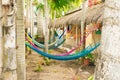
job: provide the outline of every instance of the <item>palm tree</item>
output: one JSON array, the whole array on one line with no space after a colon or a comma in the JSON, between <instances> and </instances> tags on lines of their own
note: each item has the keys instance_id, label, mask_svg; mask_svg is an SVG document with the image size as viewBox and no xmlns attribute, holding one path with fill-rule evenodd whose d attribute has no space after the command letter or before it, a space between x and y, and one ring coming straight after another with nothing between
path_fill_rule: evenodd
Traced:
<instances>
[{"instance_id":1,"label":"palm tree","mask_svg":"<svg viewBox=\"0 0 120 80\"><path fill-rule=\"evenodd\" d=\"M2 29L3 31L2 27L2 23L0 23L0 79L1 77L2 70L3 64L2 60L3 50L3 38ZM2 1L0 0L0 22L2 22L1 18L2 16Z\"/></svg>"},{"instance_id":2,"label":"palm tree","mask_svg":"<svg viewBox=\"0 0 120 80\"><path fill-rule=\"evenodd\" d=\"M23 7L24 9L23 4L23 0L17 0L17 8L16 21L17 21L16 24L17 22L16 26L16 30L17 34L15 35L17 35L16 39L16 43L17 47L18 47L16 51L17 55L17 80L26 80L26 73L25 58L25 32L24 28L25 30L23 19L24 16L23 9L24 11Z\"/></svg>"},{"instance_id":3,"label":"palm tree","mask_svg":"<svg viewBox=\"0 0 120 80\"><path fill-rule=\"evenodd\" d=\"M37 6L38 11L37 20L37 27L38 31L37 29L37 34L40 35L41 39L42 38L44 37L43 30L43 26L44 28L43 24L44 20L43 14L43 10L44 6L42 2L44 2L42 0L37 2L39 2L39 4Z\"/></svg>"},{"instance_id":4,"label":"palm tree","mask_svg":"<svg viewBox=\"0 0 120 80\"><path fill-rule=\"evenodd\" d=\"M33 12L34 14L33 9L33 0L30 0L30 20L31 24L30 22L31 30L31 35L34 36L34 19Z\"/></svg>"},{"instance_id":5,"label":"palm tree","mask_svg":"<svg viewBox=\"0 0 120 80\"><path fill-rule=\"evenodd\" d=\"M95 76L94 80L119 80L120 76L119 78L120 68L120 58L119 60L120 54L120 44L119 46L120 42L120 19L119 15L120 17L119 10L120 12L120 8L119 4L120 6L119 0L105 0L104 18L102 19L104 19L102 31L101 47L101 53L99 53L99 55L95 72Z\"/></svg>"},{"instance_id":6,"label":"palm tree","mask_svg":"<svg viewBox=\"0 0 120 80\"><path fill-rule=\"evenodd\" d=\"M69 1L68 0L49 0L50 12L51 13L51 16L53 20L54 16L56 14L56 16L58 18L58 17L61 17L63 15L63 11L65 13L71 10L72 10L77 7L80 6L81 3L82 2L82 0L69 0ZM55 13L56 12L56 13Z\"/></svg>"},{"instance_id":7,"label":"palm tree","mask_svg":"<svg viewBox=\"0 0 120 80\"><path fill-rule=\"evenodd\" d=\"M14 12L15 12L14 8L15 2L13 1L9 2L9 1L4 2L3 0L2 3L2 11L1 11L3 15L2 16L1 27L4 28L0 30L2 30L1 32L3 41L2 42L2 47L3 45L2 49L1 47L3 54L2 58L3 56L2 62L3 60L2 77L1 75L2 79L3 80L11 79L11 80L15 79L15 80L17 79L16 68L17 67L16 64L16 52L15 48L16 50L15 45L16 47L15 42L16 44L15 39L15 16ZM7 76L10 75L12 76Z\"/></svg>"},{"instance_id":8,"label":"palm tree","mask_svg":"<svg viewBox=\"0 0 120 80\"><path fill-rule=\"evenodd\" d=\"M48 4L48 0L44 0L44 4L45 4L44 8L45 12L44 11L45 15L45 52L48 52L48 43L49 35L48 30L49 18L49 13Z\"/></svg>"}]
</instances>

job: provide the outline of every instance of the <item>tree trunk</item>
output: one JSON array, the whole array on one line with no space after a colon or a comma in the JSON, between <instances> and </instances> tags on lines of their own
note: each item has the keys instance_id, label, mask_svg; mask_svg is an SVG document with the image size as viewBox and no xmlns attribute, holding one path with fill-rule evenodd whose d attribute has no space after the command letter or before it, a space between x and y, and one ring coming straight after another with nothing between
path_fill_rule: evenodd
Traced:
<instances>
[{"instance_id":1,"label":"tree trunk","mask_svg":"<svg viewBox=\"0 0 120 80\"><path fill-rule=\"evenodd\" d=\"M3 19L2 26L3 30L2 28L3 37L2 37L4 40L5 41L1 43L4 43L1 45L5 46L2 48L3 50L2 49L3 53L3 62L4 60L3 64L2 77L1 79L4 80L17 80L17 76L16 69L17 65L16 67L16 57L15 42L15 16L14 12L15 12L13 4L14 5L15 5L15 1L14 0L10 2L9 0L6 1L6 2L2 0L2 8L3 16L2 21Z\"/></svg>"},{"instance_id":2,"label":"tree trunk","mask_svg":"<svg viewBox=\"0 0 120 80\"><path fill-rule=\"evenodd\" d=\"M42 9L40 9L38 10L37 21L37 25L38 31L37 29L37 33L42 39L44 37L43 32L43 13Z\"/></svg>"},{"instance_id":3,"label":"tree trunk","mask_svg":"<svg viewBox=\"0 0 120 80\"><path fill-rule=\"evenodd\" d=\"M103 22L104 20L102 31L101 47L101 53L99 53L97 64L95 72L95 76L94 80L119 80L120 78L119 74L120 72L120 13L119 15L120 11L120 4L119 0L105 0L104 18L102 19L104 19Z\"/></svg>"},{"instance_id":4,"label":"tree trunk","mask_svg":"<svg viewBox=\"0 0 120 80\"><path fill-rule=\"evenodd\" d=\"M0 0L0 80L1 80L2 74L3 61L2 63L3 56L3 34L2 21L1 19L2 15L2 1Z\"/></svg>"},{"instance_id":5,"label":"tree trunk","mask_svg":"<svg viewBox=\"0 0 120 80\"><path fill-rule=\"evenodd\" d=\"M31 24L30 22L31 30L31 35L34 36L34 22L33 13L33 9L32 0L30 0L30 20Z\"/></svg>"},{"instance_id":6,"label":"tree trunk","mask_svg":"<svg viewBox=\"0 0 120 80\"><path fill-rule=\"evenodd\" d=\"M23 18L24 17L23 13L24 15L23 10L24 10L23 7L24 9L23 4L23 0L17 0L17 14L15 15L17 15L16 19L17 23L16 27L17 25L16 29L17 29L16 33L17 31L17 52L16 50L17 54L17 78L18 76L17 80L26 80L26 68L25 64L26 66L25 61L25 30Z\"/></svg>"},{"instance_id":7,"label":"tree trunk","mask_svg":"<svg viewBox=\"0 0 120 80\"><path fill-rule=\"evenodd\" d=\"M48 29L49 17L48 2L47 0L44 0L45 6L45 52L48 52L48 44L49 36L48 31L49 33Z\"/></svg>"}]
</instances>

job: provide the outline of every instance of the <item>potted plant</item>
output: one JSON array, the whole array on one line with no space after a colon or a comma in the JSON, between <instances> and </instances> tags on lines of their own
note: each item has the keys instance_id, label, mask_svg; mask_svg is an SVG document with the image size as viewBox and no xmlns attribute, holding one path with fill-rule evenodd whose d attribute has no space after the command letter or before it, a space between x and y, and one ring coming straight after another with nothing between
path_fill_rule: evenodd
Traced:
<instances>
[{"instance_id":1,"label":"potted plant","mask_svg":"<svg viewBox=\"0 0 120 80\"><path fill-rule=\"evenodd\" d=\"M86 64L86 66L90 64L91 61L93 61L93 57L92 53L87 54L85 57L84 55L84 59L83 62L85 66Z\"/></svg>"}]
</instances>

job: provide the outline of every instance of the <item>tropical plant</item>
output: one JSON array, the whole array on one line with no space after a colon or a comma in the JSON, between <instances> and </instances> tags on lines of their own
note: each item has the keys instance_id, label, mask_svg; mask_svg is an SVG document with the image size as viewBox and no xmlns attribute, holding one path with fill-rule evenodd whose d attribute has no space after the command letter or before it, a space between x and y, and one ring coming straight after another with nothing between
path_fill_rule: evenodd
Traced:
<instances>
[{"instance_id":1,"label":"tropical plant","mask_svg":"<svg viewBox=\"0 0 120 80\"><path fill-rule=\"evenodd\" d=\"M88 59L92 60L93 56L93 55L94 54L90 53L85 56L83 57L86 59Z\"/></svg>"},{"instance_id":2,"label":"tropical plant","mask_svg":"<svg viewBox=\"0 0 120 80\"><path fill-rule=\"evenodd\" d=\"M56 12L56 16L57 18L62 16L63 15L67 12L75 8L80 6L82 1L83 0L49 0L50 12L52 18L54 18L55 13L53 12Z\"/></svg>"},{"instance_id":3,"label":"tropical plant","mask_svg":"<svg viewBox=\"0 0 120 80\"><path fill-rule=\"evenodd\" d=\"M85 0L48 0L48 4L50 9L50 13L52 20L54 17L56 11L56 16L57 18L62 16L63 14L67 13L67 12L79 7L80 7L81 3ZM43 3L39 3L38 0L33 0L33 2L37 4L36 7L36 11L38 11L40 9L44 10L44 4Z\"/></svg>"},{"instance_id":4,"label":"tropical plant","mask_svg":"<svg viewBox=\"0 0 120 80\"><path fill-rule=\"evenodd\" d=\"M93 80L93 77L95 76L91 75L88 79L89 80Z\"/></svg>"},{"instance_id":5,"label":"tropical plant","mask_svg":"<svg viewBox=\"0 0 120 80\"><path fill-rule=\"evenodd\" d=\"M94 65L95 59L94 54L90 53L88 54L81 58L83 58L83 61L84 65Z\"/></svg>"}]
</instances>

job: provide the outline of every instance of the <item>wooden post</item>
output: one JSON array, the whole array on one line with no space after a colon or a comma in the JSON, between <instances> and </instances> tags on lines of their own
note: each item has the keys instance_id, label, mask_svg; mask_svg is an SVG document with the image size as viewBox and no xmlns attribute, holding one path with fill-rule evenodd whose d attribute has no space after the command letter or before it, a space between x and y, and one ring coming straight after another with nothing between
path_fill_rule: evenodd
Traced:
<instances>
[{"instance_id":1,"label":"wooden post","mask_svg":"<svg viewBox=\"0 0 120 80\"><path fill-rule=\"evenodd\" d=\"M85 35L84 30L85 32L85 18L86 14L85 16L86 11L85 2L83 2L82 6L83 14L81 22L81 40L83 40ZM85 41L84 41L81 46L81 50L83 50L85 47ZM84 58L81 58L80 61L82 65L83 63Z\"/></svg>"},{"instance_id":2,"label":"wooden post","mask_svg":"<svg viewBox=\"0 0 120 80\"><path fill-rule=\"evenodd\" d=\"M76 24L76 47L78 43L78 38L77 40L78 36L78 26Z\"/></svg>"},{"instance_id":3,"label":"wooden post","mask_svg":"<svg viewBox=\"0 0 120 80\"><path fill-rule=\"evenodd\" d=\"M85 27L85 16L86 10L85 3L84 1L82 6L83 14L81 22L81 40L83 40L85 35L84 33ZM85 41L81 46L81 49L84 49L85 45Z\"/></svg>"}]
</instances>

